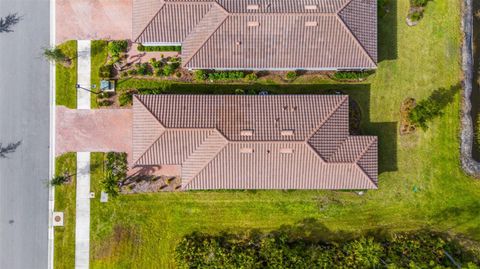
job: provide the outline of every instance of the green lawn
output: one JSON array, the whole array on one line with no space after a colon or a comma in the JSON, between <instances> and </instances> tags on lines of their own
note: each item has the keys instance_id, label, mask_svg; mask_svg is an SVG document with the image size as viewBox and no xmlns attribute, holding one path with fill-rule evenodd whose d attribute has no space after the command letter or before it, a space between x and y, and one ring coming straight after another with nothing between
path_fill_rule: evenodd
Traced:
<instances>
[{"instance_id":1,"label":"green lawn","mask_svg":"<svg viewBox=\"0 0 480 269\"><path fill-rule=\"evenodd\" d=\"M62 105L72 109L76 108L77 104L77 95L76 91L77 75L77 41L72 40L58 45L62 52L66 55L71 58L71 64L68 68L58 62L56 65L56 105Z\"/></svg>"},{"instance_id":2,"label":"green lawn","mask_svg":"<svg viewBox=\"0 0 480 269\"><path fill-rule=\"evenodd\" d=\"M100 80L99 71L100 67L104 65L106 62L108 54L107 48L108 42L104 40L95 40L91 42L91 86L96 85L95 91L100 91ZM91 108L98 108L97 99L97 94L91 94Z\"/></svg>"},{"instance_id":3,"label":"green lawn","mask_svg":"<svg viewBox=\"0 0 480 269\"><path fill-rule=\"evenodd\" d=\"M364 83L340 85L328 80L318 81L318 85L304 85L301 77L290 86L252 86L268 89L275 93L320 93L330 89L342 89L360 104L363 115L362 130L364 134L379 136L379 160L380 164L379 189L368 192L362 196L349 192L323 191L206 191L136 195L123 195L105 204L100 204L97 198L92 202L91 229L91 268L174 268L173 249L182 236L193 231L218 232L223 230L234 231L245 229L273 230L282 225L294 225L313 218L318 227L318 236L331 236L330 232L346 231L342 236L378 231L404 231L424 228L461 235L480 241L480 182L465 176L459 165L459 125L460 103L459 92L455 93L453 100L444 110L444 115L434 120L427 131L419 131L412 135L398 136L399 109L402 101L407 97L426 98L436 89L443 88L449 89L459 84L461 75L460 64L460 4L457 0L429 1L424 18L417 27L406 27L405 20L409 6L409 0L390 1L390 13L379 22L379 51L381 60L377 72ZM225 86L191 86L174 83L168 91L175 92L194 92L219 93L226 92ZM103 154L92 154L92 189L99 198L99 182L103 174Z\"/></svg>"},{"instance_id":4,"label":"green lawn","mask_svg":"<svg viewBox=\"0 0 480 269\"><path fill-rule=\"evenodd\" d=\"M75 256L75 214L76 198L75 194L76 182L75 175L73 177L71 182L64 185L55 187L55 211L60 211L64 212L64 227L55 227L54 236L54 264L55 268L74 268ZM55 165L56 175L63 175L66 173L70 175L74 175L76 173L76 153L67 153L56 158Z\"/></svg>"}]
</instances>

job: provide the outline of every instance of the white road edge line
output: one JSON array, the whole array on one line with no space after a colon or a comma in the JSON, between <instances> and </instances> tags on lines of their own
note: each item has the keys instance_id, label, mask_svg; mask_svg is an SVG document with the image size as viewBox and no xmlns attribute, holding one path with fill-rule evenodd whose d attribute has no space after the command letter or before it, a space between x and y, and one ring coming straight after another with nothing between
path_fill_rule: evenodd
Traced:
<instances>
[{"instance_id":1,"label":"white road edge line","mask_svg":"<svg viewBox=\"0 0 480 269\"><path fill-rule=\"evenodd\" d=\"M54 63L50 62L50 90L49 88L50 96L49 100L50 112L50 135L49 158L49 176L50 180L54 176L55 170L55 106L56 102L55 95L55 90L56 86L55 81L55 73L56 71ZM54 269L54 229L52 221L52 215L54 210L55 188L49 184L48 218L48 269ZM50 22L50 45L51 47L55 46L56 40L56 0L50 0L49 3L50 12L49 16Z\"/></svg>"}]
</instances>

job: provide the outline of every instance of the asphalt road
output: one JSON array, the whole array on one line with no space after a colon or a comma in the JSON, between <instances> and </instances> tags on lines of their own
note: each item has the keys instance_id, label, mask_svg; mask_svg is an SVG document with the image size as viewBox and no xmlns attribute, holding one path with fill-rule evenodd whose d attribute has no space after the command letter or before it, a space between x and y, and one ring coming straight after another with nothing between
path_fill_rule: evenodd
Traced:
<instances>
[{"instance_id":1,"label":"asphalt road","mask_svg":"<svg viewBox=\"0 0 480 269\"><path fill-rule=\"evenodd\" d=\"M0 0L0 17L16 12L24 18L13 27L14 33L0 33L0 142L4 147L10 143L22 142L15 150L4 158L0 157L0 268L20 269L47 268L48 262L48 189L44 181L48 178L49 160L49 65L41 56L41 49L49 45L49 17L50 13L48 0Z\"/></svg>"}]
</instances>

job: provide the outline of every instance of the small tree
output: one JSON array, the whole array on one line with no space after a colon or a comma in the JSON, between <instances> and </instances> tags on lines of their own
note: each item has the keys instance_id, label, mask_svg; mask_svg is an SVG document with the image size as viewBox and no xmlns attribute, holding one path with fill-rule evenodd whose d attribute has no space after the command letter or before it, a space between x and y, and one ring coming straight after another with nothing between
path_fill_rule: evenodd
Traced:
<instances>
[{"instance_id":1,"label":"small tree","mask_svg":"<svg viewBox=\"0 0 480 269\"><path fill-rule=\"evenodd\" d=\"M3 18L0 18L0 33L4 32L9 33L7 32L12 32L14 31L10 28L13 26L18 23L21 19L22 18L18 16L17 13L12 13L14 14L10 14Z\"/></svg>"},{"instance_id":2,"label":"small tree","mask_svg":"<svg viewBox=\"0 0 480 269\"><path fill-rule=\"evenodd\" d=\"M43 54L46 59L52 62L58 62L66 66L69 66L70 64L70 58L67 57L62 51L62 50L56 47L52 47L54 48L45 48Z\"/></svg>"},{"instance_id":3,"label":"small tree","mask_svg":"<svg viewBox=\"0 0 480 269\"><path fill-rule=\"evenodd\" d=\"M434 117L442 115L441 107L435 102L431 99L427 99L421 101L409 112L408 117L411 123L422 128L424 130L428 129L427 122L434 118Z\"/></svg>"},{"instance_id":4,"label":"small tree","mask_svg":"<svg viewBox=\"0 0 480 269\"><path fill-rule=\"evenodd\" d=\"M50 185L55 186L63 185L65 183L69 181L69 177L68 176L64 176L60 175L61 176L54 176L50 181Z\"/></svg>"}]
</instances>

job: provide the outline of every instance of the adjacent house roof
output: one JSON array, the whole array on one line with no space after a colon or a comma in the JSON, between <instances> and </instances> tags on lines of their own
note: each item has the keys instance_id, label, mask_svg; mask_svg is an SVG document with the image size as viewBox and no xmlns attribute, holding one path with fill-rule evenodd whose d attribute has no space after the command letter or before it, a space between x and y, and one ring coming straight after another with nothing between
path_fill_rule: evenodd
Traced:
<instances>
[{"instance_id":1,"label":"adjacent house roof","mask_svg":"<svg viewBox=\"0 0 480 269\"><path fill-rule=\"evenodd\" d=\"M368 69L377 67L377 0L134 0L133 17L133 40L142 43L177 43L182 44L183 65L188 68L201 69Z\"/></svg>"},{"instance_id":2,"label":"adjacent house roof","mask_svg":"<svg viewBox=\"0 0 480 269\"><path fill-rule=\"evenodd\" d=\"M377 187L377 138L373 136L349 136L348 107L348 96L338 95L295 95L261 96L231 95L135 95L133 105L133 153L134 165L144 166L153 165L181 165L182 188L186 190L197 189L373 189Z\"/></svg>"}]
</instances>

